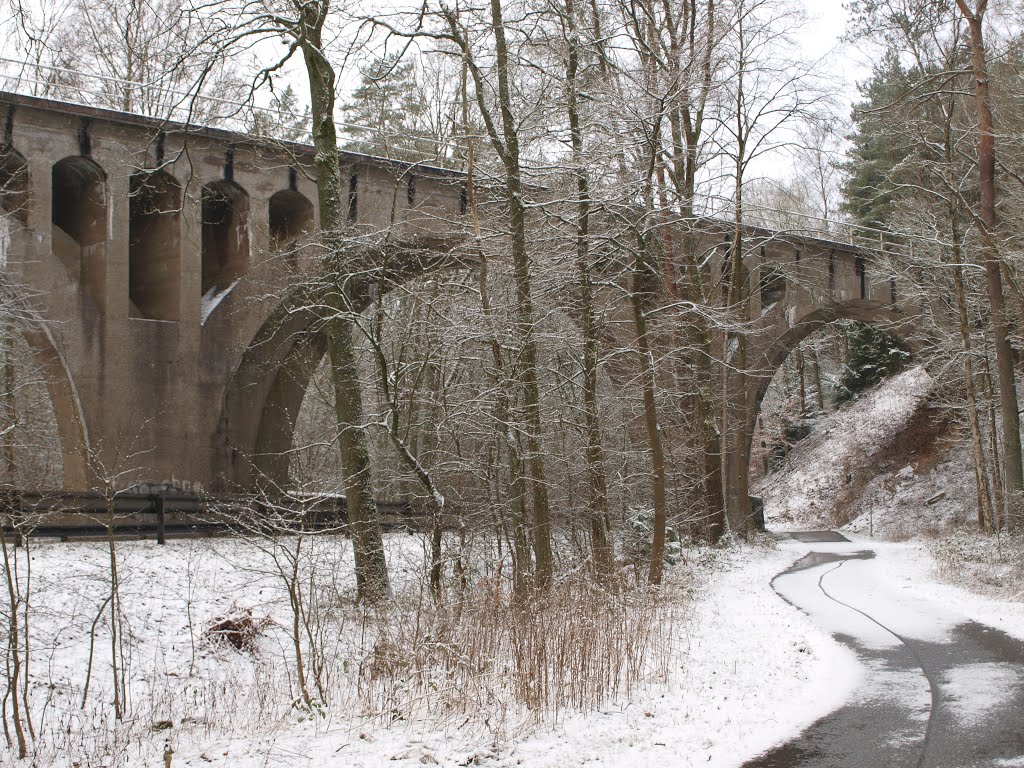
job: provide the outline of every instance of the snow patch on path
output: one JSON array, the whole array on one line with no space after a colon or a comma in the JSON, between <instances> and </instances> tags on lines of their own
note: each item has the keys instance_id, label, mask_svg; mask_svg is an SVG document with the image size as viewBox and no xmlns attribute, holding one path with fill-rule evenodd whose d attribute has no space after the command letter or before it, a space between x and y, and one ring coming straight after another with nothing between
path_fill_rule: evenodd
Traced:
<instances>
[{"instance_id":1,"label":"snow patch on path","mask_svg":"<svg viewBox=\"0 0 1024 768\"><path fill-rule=\"evenodd\" d=\"M892 542L882 542L850 535L851 539L876 550L878 562L887 579L907 592L910 597L929 600L941 604L950 616L973 621L993 627L1024 641L1024 603L995 599L949 584L938 582L935 577L936 563L926 543L918 541L896 543Z\"/></svg>"},{"instance_id":2,"label":"snow patch on path","mask_svg":"<svg viewBox=\"0 0 1024 768\"><path fill-rule=\"evenodd\" d=\"M966 728L984 721L1014 696L1021 685L1021 672L1017 665L1005 663L975 663L962 665L946 672L941 681L946 700L958 721Z\"/></svg>"}]
</instances>

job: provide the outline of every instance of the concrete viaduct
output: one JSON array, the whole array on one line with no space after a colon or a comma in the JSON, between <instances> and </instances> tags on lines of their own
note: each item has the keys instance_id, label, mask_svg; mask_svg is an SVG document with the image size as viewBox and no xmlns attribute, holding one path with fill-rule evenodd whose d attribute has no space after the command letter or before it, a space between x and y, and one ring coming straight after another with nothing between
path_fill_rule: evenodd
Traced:
<instances>
[{"instance_id":1,"label":"concrete viaduct","mask_svg":"<svg viewBox=\"0 0 1024 768\"><path fill-rule=\"evenodd\" d=\"M261 142L245 135L0 92L0 257L6 301L21 313L23 332L48 383L62 447L64 489L85 491L113 478L117 488L148 481L207 491L254 490L260 475L286 483L294 421L310 378L326 347L315 316L290 304L285 293L303 259L315 259L314 248L293 248L318 227L311 146ZM759 405L772 373L801 339L840 318L905 321L914 314L900 307L893 280L873 267L873 252L849 244L749 228L745 263L752 286L748 335L748 401ZM463 231L466 200L463 174L342 152L342 173L349 186L349 218L355 228L393 233L394 246L383 267L398 281L458 261L446 244ZM720 225L702 234L710 269L720 269L726 252ZM747 473L743 459L729 473Z\"/></svg>"}]
</instances>

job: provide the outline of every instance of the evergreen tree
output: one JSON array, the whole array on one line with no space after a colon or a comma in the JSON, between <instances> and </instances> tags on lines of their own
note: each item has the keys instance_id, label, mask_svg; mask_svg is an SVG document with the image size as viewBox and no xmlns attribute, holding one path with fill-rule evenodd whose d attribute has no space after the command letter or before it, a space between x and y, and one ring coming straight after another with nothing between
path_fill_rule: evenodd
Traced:
<instances>
[{"instance_id":1,"label":"evergreen tree","mask_svg":"<svg viewBox=\"0 0 1024 768\"><path fill-rule=\"evenodd\" d=\"M413 162L434 159L436 153L424 124L428 108L417 81L414 62L401 63L395 55L377 58L361 70L361 82L343 108L344 122L342 132L347 138L343 148L352 151L382 157Z\"/></svg>"},{"instance_id":2,"label":"evergreen tree","mask_svg":"<svg viewBox=\"0 0 1024 768\"><path fill-rule=\"evenodd\" d=\"M911 75L900 63L896 55L890 52L876 66L869 80L860 86L862 101L855 106L853 112L854 131L848 136L853 146L843 167L847 174L843 189L844 201L840 208L857 223L866 226L886 229L894 207L894 202L904 165L914 154L914 142L898 126L898 110L884 109L902 102L912 87Z\"/></svg>"},{"instance_id":3,"label":"evergreen tree","mask_svg":"<svg viewBox=\"0 0 1024 768\"><path fill-rule=\"evenodd\" d=\"M901 371L910 358L908 348L901 342L878 328L864 323L853 322L845 330L848 342L849 356L841 375L835 399L837 403L848 400L878 384L885 378Z\"/></svg>"}]
</instances>

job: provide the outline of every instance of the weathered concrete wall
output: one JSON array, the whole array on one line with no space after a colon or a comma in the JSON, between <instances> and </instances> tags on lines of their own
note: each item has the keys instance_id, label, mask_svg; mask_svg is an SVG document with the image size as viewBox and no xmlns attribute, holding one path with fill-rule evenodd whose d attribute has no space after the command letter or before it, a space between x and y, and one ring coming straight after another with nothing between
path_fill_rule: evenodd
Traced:
<instances>
[{"instance_id":1,"label":"weathered concrete wall","mask_svg":"<svg viewBox=\"0 0 1024 768\"><path fill-rule=\"evenodd\" d=\"M160 123L130 115L0 93L0 113L10 116L10 132L5 141L28 161L28 219L10 237L6 275L45 324L45 332L36 334L41 357L65 373L51 389L65 447L65 486L81 489L106 480L121 488L141 480L211 488L223 486L227 431L221 421L226 392L244 354L282 299L294 269L270 235L270 197L293 188L313 205L313 228L318 224L310 148L297 145L267 147L235 134ZM400 235L441 234L458 219L462 182L457 174L343 154L343 179L358 175L358 230L387 228L394 217ZM175 292L156 313L178 319L149 319L129 301L130 184L132 175L159 167L181 186L181 210L170 212L180 241L176 264L165 254L136 253L136 265L151 257L164 260L154 275L177 271ZM249 245L245 273L213 309L204 308L202 286L203 186L228 179L245 191L249 212L243 231L230 234ZM105 215L101 240L83 249L54 222L53 203L67 202L68 195L53 195L53 168L65 158L74 158L75 178L99 168ZM414 199L409 203L408 175L415 174Z\"/></svg>"}]
</instances>

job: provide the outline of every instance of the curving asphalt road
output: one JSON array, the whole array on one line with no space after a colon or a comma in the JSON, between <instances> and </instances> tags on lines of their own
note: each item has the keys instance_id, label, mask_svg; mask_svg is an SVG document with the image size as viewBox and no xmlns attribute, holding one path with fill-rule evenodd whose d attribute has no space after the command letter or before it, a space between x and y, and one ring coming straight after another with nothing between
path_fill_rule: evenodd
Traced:
<instances>
[{"instance_id":1,"label":"curving asphalt road","mask_svg":"<svg viewBox=\"0 0 1024 768\"><path fill-rule=\"evenodd\" d=\"M864 670L862 681L847 704L813 724L798 738L744 764L744 768L1024 768L1024 643L998 630L954 616L940 605L911 599L897 585L884 580L873 562L874 551L857 547L835 532L811 532L793 537L815 544L815 549L773 580L773 587L785 600L802 609L853 651Z\"/></svg>"}]
</instances>

